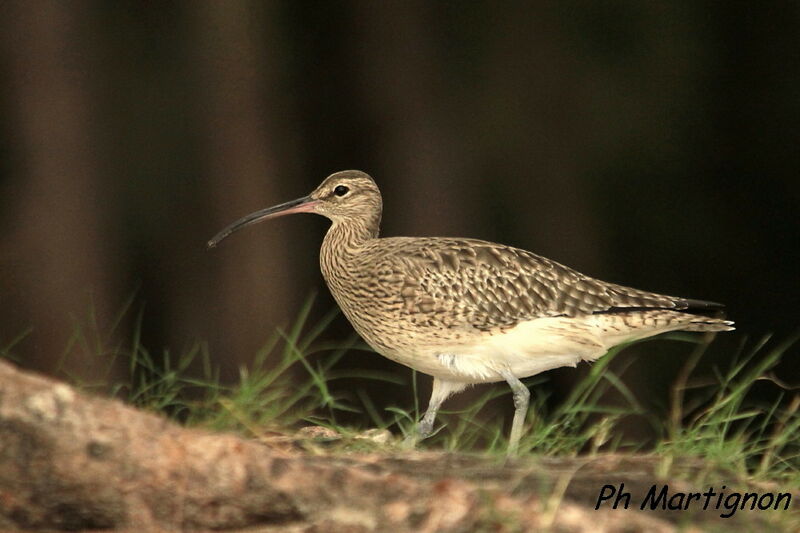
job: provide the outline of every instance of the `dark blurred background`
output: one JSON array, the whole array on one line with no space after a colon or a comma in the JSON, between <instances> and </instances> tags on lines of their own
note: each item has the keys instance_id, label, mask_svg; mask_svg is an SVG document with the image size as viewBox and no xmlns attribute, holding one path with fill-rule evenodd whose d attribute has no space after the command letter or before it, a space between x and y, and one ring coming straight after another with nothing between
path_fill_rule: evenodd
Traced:
<instances>
[{"instance_id":1,"label":"dark blurred background","mask_svg":"<svg viewBox=\"0 0 800 533\"><path fill-rule=\"evenodd\" d=\"M179 351L205 340L224 377L233 378L277 326L290 324L311 292L318 291L311 322L335 306L319 274L317 252L328 223L319 217L301 216L271 222L236 235L211 253L204 242L224 225L253 210L301 196L334 171L356 167L373 175L384 193L383 235L445 235L484 238L532 250L596 277L654 291L725 302L739 330L716 339L710 360L723 365L741 346L772 332L781 340L798 330L800 247L800 4L794 1L732 2L546 1L542 2L370 1L177 2L0 0L0 347L30 330L11 350L23 366L54 374L57 367L83 379L109 379L73 337L95 315L104 344L131 337L137 309L144 305L141 340L152 349ZM658 406L691 346L663 340L637 345L623 355L635 361L625 378L641 398ZM346 365L409 372L374 355L352 354ZM582 370L553 371L554 402ZM410 393L399 387L375 399L380 406L409 401ZM795 347L778 370L790 382L800 368ZM345 339L352 331L341 316L325 334L329 340ZM133 308L115 329L114 317L133 294Z\"/></svg>"}]
</instances>

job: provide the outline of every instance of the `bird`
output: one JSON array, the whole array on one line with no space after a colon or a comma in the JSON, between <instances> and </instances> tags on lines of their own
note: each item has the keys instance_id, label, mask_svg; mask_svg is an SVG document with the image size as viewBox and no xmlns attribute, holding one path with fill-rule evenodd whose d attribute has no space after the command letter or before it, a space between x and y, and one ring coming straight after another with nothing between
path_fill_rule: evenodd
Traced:
<instances>
[{"instance_id":1,"label":"bird","mask_svg":"<svg viewBox=\"0 0 800 533\"><path fill-rule=\"evenodd\" d=\"M330 175L309 195L252 213L225 227L206 244L212 249L235 231L267 219L295 213L314 213L328 218L331 223L320 248L320 269L331 294L355 330L376 353L434 378L428 407L413 434L414 443L432 434L437 413L446 399L471 385L506 381L512 390L514 409L507 454L517 454L531 393L521 379L559 367L597 360L615 346L670 331L715 332L733 330L733 322L723 319L723 304L653 293L595 279L552 260L519 248L470 238L430 237L379 237L383 205L380 190L371 176L359 170L344 170Z\"/></svg>"}]
</instances>

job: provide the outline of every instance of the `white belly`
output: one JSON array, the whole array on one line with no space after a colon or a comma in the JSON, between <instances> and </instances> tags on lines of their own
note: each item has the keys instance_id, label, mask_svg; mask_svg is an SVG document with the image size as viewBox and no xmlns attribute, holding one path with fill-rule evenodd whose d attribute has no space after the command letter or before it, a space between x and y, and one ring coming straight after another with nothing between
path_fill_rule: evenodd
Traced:
<instances>
[{"instance_id":1,"label":"white belly","mask_svg":"<svg viewBox=\"0 0 800 533\"><path fill-rule=\"evenodd\" d=\"M456 354L450 353L442 353L437 356L438 368L431 372L434 376L452 381L471 383L482 383L504 381L500 369L507 369L514 375L520 378L532 376L548 370L564 366L575 366L582 358L574 355L543 354L533 357L515 357L500 354L490 361L477 355L473 352Z\"/></svg>"},{"instance_id":2,"label":"white belly","mask_svg":"<svg viewBox=\"0 0 800 533\"><path fill-rule=\"evenodd\" d=\"M581 361L594 361L606 353L608 349L618 344L681 328L681 323L651 320L646 323L632 324L613 314L598 314L581 317L549 317L530 320L505 331L472 336L465 342L414 347L411 351L386 356L421 372L446 380L470 383L503 381L502 374L509 372L519 378L532 376L548 370L564 366L574 366Z\"/></svg>"},{"instance_id":3,"label":"white belly","mask_svg":"<svg viewBox=\"0 0 800 533\"><path fill-rule=\"evenodd\" d=\"M575 366L580 360L595 360L607 351L586 325L576 328L574 319L553 317L537 319L523 323L507 331L473 337L467 342L455 344L421 347L410 357L389 357L423 372L444 379L472 383L503 381L502 373L509 371L518 377L527 377L561 366Z\"/></svg>"},{"instance_id":4,"label":"white belly","mask_svg":"<svg viewBox=\"0 0 800 533\"><path fill-rule=\"evenodd\" d=\"M502 373L509 372L519 378L531 376L561 366L574 366L581 361L593 361L604 355L612 346L680 328L682 324L672 321L648 320L638 324L632 324L613 314L599 314L580 317L547 317L524 322L509 330L474 338L471 342L458 345L429 347L427 360L435 359L426 370L419 369L440 378L473 383L503 381Z\"/></svg>"}]
</instances>

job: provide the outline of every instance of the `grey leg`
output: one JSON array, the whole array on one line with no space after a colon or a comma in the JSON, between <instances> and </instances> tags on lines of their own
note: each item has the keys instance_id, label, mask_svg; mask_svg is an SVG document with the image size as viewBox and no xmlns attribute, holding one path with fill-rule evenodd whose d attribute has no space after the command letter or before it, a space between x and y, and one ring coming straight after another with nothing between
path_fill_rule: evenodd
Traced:
<instances>
[{"instance_id":1,"label":"grey leg","mask_svg":"<svg viewBox=\"0 0 800 533\"><path fill-rule=\"evenodd\" d=\"M423 418L418 425L416 429L418 439L422 440L428 437L432 433L436 415L441 404L441 402L436 404L430 403L428 408Z\"/></svg>"},{"instance_id":2,"label":"grey leg","mask_svg":"<svg viewBox=\"0 0 800 533\"><path fill-rule=\"evenodd\" d=\"M432 392L427 411L417 427L414 435L410 435L406 438L405 443L413 445L419 440L427 438L433 431L434 422L438 411L443 402L454 393L464 389L467 385L463 383L445 381L434 377L433 382Z\"/></svg>"},{"instance_id":3,"label":"grey leg","mask_svg":"<svg viewBox=\"0 0 800 533\"><path fill-rule=\"evenodd\" d=\"M509 441L508 455L516 455L520 439L521 439L524 421L527 413L529 404L530 392L526 386L515 376L509 372L503 372L502 375L512 389L515 409Z\"/></svg>"}]
</instances>

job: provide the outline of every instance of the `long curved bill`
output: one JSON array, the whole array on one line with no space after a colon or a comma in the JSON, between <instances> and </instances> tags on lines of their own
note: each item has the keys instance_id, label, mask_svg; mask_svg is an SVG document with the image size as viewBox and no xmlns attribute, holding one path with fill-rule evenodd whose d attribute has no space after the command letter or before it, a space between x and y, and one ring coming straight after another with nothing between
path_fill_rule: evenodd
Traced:
<instances>
[{"instance_id":1,"label":"long curved bill","mask_svg":"<svg viewBox=\"0 0 800 533\"><path fill-rule=\"evenodd\" d=\"M207 243L208 248L216 247L218 243L234 232L247 226L252 225L267 219L294 213L313 212L315 204L318 202L309 196L305 196L285 203L254 212L234 222L222 230L211 239Z\"/></svg>"}]
</instances>

